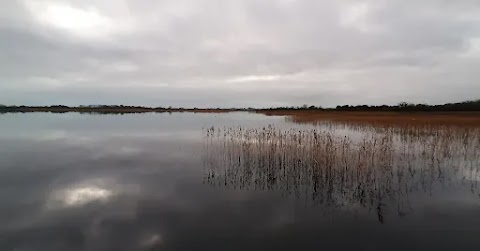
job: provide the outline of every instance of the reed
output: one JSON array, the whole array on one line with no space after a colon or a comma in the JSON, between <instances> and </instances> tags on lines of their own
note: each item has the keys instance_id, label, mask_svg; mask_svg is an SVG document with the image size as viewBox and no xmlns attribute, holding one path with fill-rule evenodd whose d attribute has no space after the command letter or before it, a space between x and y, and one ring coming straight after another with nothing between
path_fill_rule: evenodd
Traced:
<instances>
[{"instance_id":1,"label":"reed","mask_svg":"<svg viewBox=\"0 0 480 251\"><path fill-rule=\"evenodd\" d=\"M286 120L296 123L314 124L319 123L336 123L340 124L345 123L349 125L355 124L360 125L392 127L409 127L413 125L418 126L438 127L439 126L475 127L480 127L480 112L403 112L360 111L333 111L311 110L262 110L256 112L269 116L286 116Z\"/></svg>"},{"instance_id":2,"label":"reed","mask_svg":"<svg viewBox=\"0 0 480 251\"><path fill-rule=\"evenodd\" d=\"M281 130L272 125L261 128L245 128L241 127L221 128L212 127L205 130L205 182L213 186L236 189L255 190L276 190L287 196L295 196L328 207L357 206L376 209L379 221L383 222L383 214L385 205L396 209L399 215L405 215L411 208L408 198L410 194L419 192L429 195L446 186L456 186L476 193L480 176L480 128L440 128L422 127L383 127L377 128L354 125L348 128L356 135L342 135L336 131L338 124L327 124L313 129L297 129Z\"/></svg>"}]
</instances>

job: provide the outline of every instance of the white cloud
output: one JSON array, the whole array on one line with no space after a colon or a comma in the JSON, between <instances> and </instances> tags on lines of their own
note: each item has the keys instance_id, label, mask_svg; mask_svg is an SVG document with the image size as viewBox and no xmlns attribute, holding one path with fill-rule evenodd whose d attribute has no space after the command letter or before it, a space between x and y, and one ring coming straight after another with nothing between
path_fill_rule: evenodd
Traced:
<instances>
[{"instance_id":1,"label":"white cloud","mask_svg":"<svg viewBox=\"0 0 480 251\"><path fill-rule=\"evenodd\" d=\"M282 77L279 75L248 75L246 76L241 76L232 78L227 80L226 82L229 83L236 83L251 82L255 82L274 81L279 79Z\"/></svg>"},{"instance_id":2,"label":"white cloud","mask_svg":"<svg viewBox=\"0 0 480 251\"><path fill-rule=\"evenodd\" d=\"M132 21L124 11L116 14L120 16L109 16L108 13L104 13L94 5L82 6L76 6L67 2L49 1L40 0L38 1L25 1L24 4L36 21L43 25L59 31L77 38L92 40L101 40L110 39L114 35L129 32L133 25ZM121 19L117 17L122 17Z\"/></svg>"},{"instance_id":3,"label":"white cloud","mask_svg":"<svg viewBox=\"0 0 480 251\"><path fill-rule=\"evenodd\" d=\"M374 104L423 101L438 103L469 99L480 91L477 81L480 75L475 69L479 63L477 39L480 35L480 6L474 1L467 1L339 0L312 1L306 0L247 0L243 1L177 0L153 1L104 0L72 1L41 0L35 1L19 0L0 9L0 28L0 97L2 103L25 104L40 104L63 103L69 105L96 103L122 103L128 100L129 104L173 106L229 106L237 104L250 106L275 104L300 105L307 103L326 106L330 105L362 103Z\"/></svg>"},{"instance_id":4,"label":"white cloud","mask_svg":"<svg viewBox=\"0 0 480 251\"><path fill-rule=\"evenodd\" d=\"M75 35L83 37L95 37L104 35L106 33L110 33L112 28L111 22L107 17L100 15L95 8L83 9L75 8L66 4L58 3L27 2L27 6L35 17L42 23Z\"/></svg>"},{"instance_id":5,"label":"white cloud","mask_svg":"<svg viewBox=\"0 0 480 251\"><path fill-rule=\"evenodd\" d=\"M31 85L38 85L46 87L60 87L65 85L66 84L62 81L58 79L52 77L40 76L32 76L27 79L27 82L29 86L25 86L28 87Z\"/></svg>"},{"instance_id":6,"label":"white cloud","mask_svg":"<svg viewBox=\"0 0 480 251\"><path fill-rule=\"evenodd\" d=\"M480 58L480 37L476 37L468 40L468 47L467 51L462 54L462 56L467 57L475 57Z\"/></svg>"},{"instance_id":7,"label":"white cloud","mask_svg":"<svg viewBox=\"0 0 480 251\"><path fill-rule=\"evenodd\" d=\"M370 30L370 27L367 21L368 14L369 10L369 4L366 2L355 2L357 3L350 4L344 7L340 14L340 24L347 27L352 27L365 32Z\"/></svg>"}]
</instances>

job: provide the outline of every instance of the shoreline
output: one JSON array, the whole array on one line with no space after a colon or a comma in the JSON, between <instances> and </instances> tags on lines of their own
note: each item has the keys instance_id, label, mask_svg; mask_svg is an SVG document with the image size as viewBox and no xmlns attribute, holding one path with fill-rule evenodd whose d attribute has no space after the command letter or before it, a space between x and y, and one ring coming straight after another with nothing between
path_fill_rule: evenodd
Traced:
<instances>
[{"instance_id":1,"label":"shoreline","mask_svg":"<svg viewBox=\"0 0 480 251\"><path fill-rule=\"evenodd\" d=\"M343 111L323 109L298 109L294 110L290 109L253 109L231 108L159 108L137 107L16 107L13 109L0 109L0 114L15 113L56 113L60 114L65 113L96 114L100 115L105 114L119 114L166 113L218 113L245 112L261 114L268 116L284 116L288 120L295 123L314 123L331 122L355 124L386 125L447 125L470 126L480 126L480 111Z\"/></svg>"}]
</instances>

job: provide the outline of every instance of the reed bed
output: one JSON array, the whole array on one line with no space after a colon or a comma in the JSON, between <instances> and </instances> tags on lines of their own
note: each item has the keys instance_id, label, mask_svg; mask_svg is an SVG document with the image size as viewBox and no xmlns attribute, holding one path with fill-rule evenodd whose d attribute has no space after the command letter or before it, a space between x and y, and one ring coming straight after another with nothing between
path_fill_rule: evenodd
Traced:
<instances>
[{"instance_id":1,"label":"reed bed","mask_svg":"<svg viewBox=\"0 0 480 251\"><path fill-rule=\"evenodd\" d=\"M357 111L353 112L345 111L327 111L305 110L265 110L257 112L269 116L286 116L287 120L296 123L314 124L320 122L328 122L343 123L365 125L382 126L395 127L426 126L434 127L441 126L476 127L480 127L480 112L405 112Z\"/></svg>"},{"instance_id":2,"label":"reed bed","mask_svg":"<svg viewBox=\"0 0 480 251\"><path fill-rule=\"evenodd\" d=\"M432 129L415 127L393 128L382 128L348 127L348 129L359 133L360 137L337 133L338 124L326 124L314 129L296 129L282 130L271 125L266 127L250 129L241 127L221 128L212 127L205 130L205 182L213 186L236 189L255 190L277 190L288 196L294 196L327 206L335 207L344 206L357 206L377 209L379 220L383 222L382 208L386 205L396 208L400 216L410 209L409 197L412 193L433 194L436 190L453 187L476 193L480 176L480 128L467 129L451 128Z\"/></svg>"}]
</instances>

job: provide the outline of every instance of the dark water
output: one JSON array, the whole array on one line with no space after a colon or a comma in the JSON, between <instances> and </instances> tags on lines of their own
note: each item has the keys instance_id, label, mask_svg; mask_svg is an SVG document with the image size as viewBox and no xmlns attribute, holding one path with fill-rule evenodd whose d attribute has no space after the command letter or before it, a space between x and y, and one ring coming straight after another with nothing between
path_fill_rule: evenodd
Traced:
<instances>
[{"instance_id":1,"label":"dark water","mask_svg":"<svg viewBox=\"0 0 480 251\"><path fill-rule=\"evenodd\" d=\"M251 170L240 164L241 172L217 172L212 175L212 168L224 170L222 164L231 166L238 156L221 148L209 151L205 127L227 128L241 126L245 128L262 128L269 125L284 129L309 130L314 126L292 124L283 118L243 113L219 114L172 114L114 115L46 114L5 114L0 117L0 250L350 250L480 250L480 193L477 187L478 158L474 136L470 135L463 140L474 140L463 147L451 145L449 151L453 154L440 158L439 151L432 152L432 171L403 177L405 188L392 189L395 185L377 187L379 178L362 190L389 194L381 202L376 195L362 196L371 200L362 203L350 188L342 188L340 194L329 193L330 200L315 200L308 189L285 189L289 183L278 180L284 176L276 174L271 178L249 180L253 172L259 177L258 169ZM355 139L363 132L342 127L334 130L335 135ZM309 186L308 172L303 173L295 166L296 174L304 178L293 181L297 188ZM337 175L331 189L346 184L338 181L341 177ZM260 155L249 155L256 166ZM316 127L318 131L333 130L331 127ZM448 167L454 163L457 172L449 172ZM463 157L452 162L444 161L446 157L452 158ZM287 164L292 166L300 162L290 160ZM408 182L417 178L421 183ZM400 148L391 150L396 155ZM213 157L215 167L210 166Z\"/></svg>"}]
</instances>

